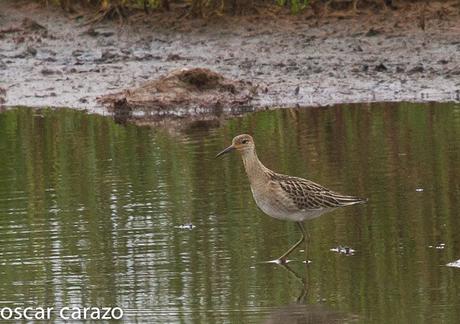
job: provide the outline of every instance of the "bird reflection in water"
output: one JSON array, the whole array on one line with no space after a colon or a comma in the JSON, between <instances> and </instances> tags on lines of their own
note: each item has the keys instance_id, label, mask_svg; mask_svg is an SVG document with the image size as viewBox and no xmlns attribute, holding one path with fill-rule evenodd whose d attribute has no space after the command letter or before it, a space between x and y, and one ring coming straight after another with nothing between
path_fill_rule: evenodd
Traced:
<instances>
[{"instance_id":1,"label":"bird reflection in water","mask_svg":"<svg viewBox=\"0 0 460 324\"><path fill-rule=\"evenodd\" d=\"M299 323L310 324L324 324L347 323L352 323L357 321L357 317L339 311L333 310L322 304L307 304L308 290L308 267L304 267L306 272L303 275L296 271L289 265L285 263L279 264L279 265L298 280L301 286L301 291L295 303L280 307L272 311L267 317L263 323L266 324L295 324Z\"/></svg>"}]
</instances>

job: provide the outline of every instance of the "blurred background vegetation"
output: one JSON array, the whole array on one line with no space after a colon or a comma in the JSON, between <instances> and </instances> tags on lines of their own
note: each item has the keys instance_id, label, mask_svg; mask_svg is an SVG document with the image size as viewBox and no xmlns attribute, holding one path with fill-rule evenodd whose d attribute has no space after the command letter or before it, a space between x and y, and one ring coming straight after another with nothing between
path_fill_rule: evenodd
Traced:
<instances>
[{"instance_id":1,"label":"blurred background vegetation","mask_svg":"<svg viewBox=\"0 0 460 324\"><path fill-rule=\"evenodd\" d=\"M107 16L123 16L134 10L142 10L148 13L154 10L170 11L176 9L185 9L189 15L197 17L202 17L214 14L231 14L238 15L250 13L258 13L265 8L270 7L283 7L289 9L292 13L296 13L300 12L304 9L310 7L314 9L320 7L327 10L331 8L356 11L359 7L381 10L395 9L395 4L418 4L425 5L430 2L427 0L38 0L49 5L55 5L60 6L67 11L72 11L78 6L93 8L102 12ZM452 1L460 4L459 0Z\"/></svg>"}]
</instances>

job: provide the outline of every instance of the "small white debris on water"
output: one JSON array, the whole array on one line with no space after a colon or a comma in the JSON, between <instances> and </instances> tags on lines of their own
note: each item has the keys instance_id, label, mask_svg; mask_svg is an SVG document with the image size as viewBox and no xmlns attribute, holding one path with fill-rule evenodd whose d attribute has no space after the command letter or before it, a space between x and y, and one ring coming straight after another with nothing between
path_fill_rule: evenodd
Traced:
<instances>
[{"instance_id":1,"label":"small white debris on water","mask_svg":"<svg viewBox=\"0 0 460 324\"><path fill-rule=\"evenodd\" d=\"M440 243L434 246L432 245L427 246L430 248L434 248L440 250L445 248L446 244L444 243Z\"/></svg>"},{"instance_id":2,"label":"small white debris on water","mask_svg":"<svg viewBox=\"0 0 460 324\"><path fill-rule=\"evenodd\" d=\"M184 224L177 226L176 227L176 228L183 229L191 230L196 227L196 226L191 223L186 223L188 224Z\"/></svg>"},{"instance_id":3,"label":"small white debris on water","mask_svg":"<svg viewBox=\"0 0 460 324\"><path fill-rule=\"evenodd\" d=\"M356 254L354 253L357 251L349 247L337 246L339 247L331 248L330 251L349 256Z\"/></svg>"},{"instance_id":4,"label":"small white debris on water","mask_svg":"<svg viewBox=\"0 0 460 324\"><path fill-rule=\"evenodd\" d=\"M451 267L460 268L460 259L453 262L449 262L451 263L446 264L446 266Z\"/></svg>"}]
</instances>

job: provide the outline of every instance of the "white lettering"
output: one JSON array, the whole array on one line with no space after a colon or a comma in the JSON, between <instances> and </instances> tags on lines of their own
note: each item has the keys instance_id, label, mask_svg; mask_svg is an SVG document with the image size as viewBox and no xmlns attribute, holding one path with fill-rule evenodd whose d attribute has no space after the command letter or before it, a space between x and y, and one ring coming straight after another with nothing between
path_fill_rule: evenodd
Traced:
<instances>
[{"instance_id":1,"label":"white lettering","mask_svg":"<svg viewBox=\"0 0 460 324\"><path fill-rule=\"evenodd\" d=\"M52 312L54 308L52 307L47 307L46 310L46 317L44 318L36 318L39 319L51 319L51 312Z\"/></svg>"},{"instance_id":2,"label":"white lettering","mask_svg":"<svg viewBox=\"0 0 460 324\"><path fill-rule=\"evenodd\" d=\"M122 309L118 307L114 307L111 312L111 314L112 318L118 320L122 318L124 314L124 313ZM118 316L116 316L116 313L118 313Z\"/></svg>"},{"instance_id":3,"label":"white lettering","mask_svg":"<svg viewBox=\"0 0 460 324\"><path fill-rule=\"evenodd\" d=\"M81 319L81 310L77 307L73 307L72 310L73 312L71 314L71 318L75 320L77 320Z\"/></svg>"},{"instance_id":4,"label":"white lettering","mask_svg":"<svg viewBox=\"0 0 460 324\"><path fill-rule=\"evenodd\" d=\"M92 310L90 316L91 319L101 319L100 314L100 309L98 308L92 308Z\"/></svg>"},{"instance_id":5,"label":"white lettering","mask_svg":"<svg viewBox=\"0 0 460 324\"><path fill-rule=\"evenodd\" d=\"M6 308L1 308L0 313L1 319L6 320L8 320L12 318L13 314L13 312L11 308L5 307Z\"/></svg>"},{"instance_id":6,"label":"white lettering","mask_svg":"<svg viewBox=\"0 0 460 324\"><path fill-rule=\"evenodd\" d=\"M29 320L33 319L33 317L28 315L27 313L32 310L32 307L26 307L23 311L23 318ZM20 319L21 317L17 318L15 319Z\"/></svg>"},{"instance_id":7,"label":"white lettering","mask_svg":"<svg viewBox=\"0 0 460 324\"><path fill-rule=\"evenodd\" d=\"M122 319L124 313L123 309L116 307L82 307L84 308L76 307L62 307L59 311L59 318L63 320L85 320L89 319L94 320L109 320L113 319L118 320ZM5 320L24 320L28 321L39 320L50 320L54 309L53 307L36 307L38 308L30 307L17 307L13 308L9 307L0 308L0 321Z\"/></svg>"},{"instance_id":8,"label":"white lettering","mask_svg":"<svg viewBox=\"0 0 460 324\"><path fill-rule=\"evenodd\" d=\"M102 309L104 312L101 319L111 319L111 308L109 307L102 307Z\"/></svg>"},{"instance_id":9,"label":"white lettering","mask_svg":"<svg viewBox=\"0 0 460 324\"><path fill-rule=\"evenodd\" d=\"M65 316L65 312L70 310L70 308L68 307L63 307L60 311L59 315L61 319L68 320L71 318L69 316Z\"/></svg>"},{"instance_id":10,"label":"white lettering","mask_svg":"<svg viewBox=\"0 0 460 324\"><path fill-rule=\"evenodd\" d=\"M21 310L23 310L19 307L15 307L13 311L14 315L13 319L21 319L22 317Z\"/></svg>"}]
</instances>

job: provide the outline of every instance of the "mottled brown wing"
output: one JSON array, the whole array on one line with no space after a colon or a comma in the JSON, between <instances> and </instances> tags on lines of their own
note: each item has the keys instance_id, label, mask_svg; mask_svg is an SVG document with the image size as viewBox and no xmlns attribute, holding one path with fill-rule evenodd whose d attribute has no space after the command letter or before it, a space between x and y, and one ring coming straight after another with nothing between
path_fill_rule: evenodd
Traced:
<instances>
[{"instance_id":1,"label":"mottled brown wing","mask_svg":"<svg viewBox=\"0 0 460 324\"><path fill-rule=\"evenodd\" d=\"M272 180L278 182L282 190L286 192L299 209L304 210L312 210L326 208L335 208L365 202L363 199L352 196L341 195L309 180L274 173L272 176Z\"/></svg>"}]
</instances>

